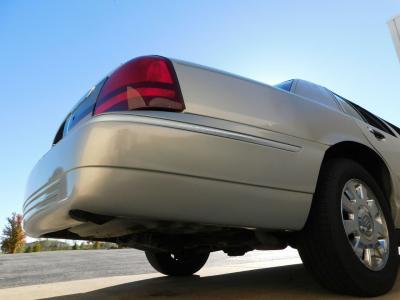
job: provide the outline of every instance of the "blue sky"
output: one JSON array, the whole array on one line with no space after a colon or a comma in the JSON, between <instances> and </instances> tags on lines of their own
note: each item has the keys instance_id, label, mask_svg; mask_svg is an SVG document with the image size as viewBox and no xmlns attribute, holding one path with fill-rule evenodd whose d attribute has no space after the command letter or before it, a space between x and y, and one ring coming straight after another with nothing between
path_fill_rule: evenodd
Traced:
<instances>
[{"instance_id":1,"label":"blue sky","mask_svg":"<svg viewBox=\"0 0 400 300\"><path fill-rule=\"evenodd\" d=\"M386 23L391 16L400 13L400 1L287 1L283 0L269 1L41 1L6 1L0 1L0 120L1 136L0 157L2 169L0 176L0 229L5 223L5 219L13 211L20 212L24 196L25 183L30 170L38 159L48 150L59 125L70 109L90 87L122 62L139 55L158 54L182 59L218 68L267 83L275 83L292 78L303 78L323 85L345 97L355 101L391 122L400 126L399 101L400 68Z\"/></svg>"}]
</instances>

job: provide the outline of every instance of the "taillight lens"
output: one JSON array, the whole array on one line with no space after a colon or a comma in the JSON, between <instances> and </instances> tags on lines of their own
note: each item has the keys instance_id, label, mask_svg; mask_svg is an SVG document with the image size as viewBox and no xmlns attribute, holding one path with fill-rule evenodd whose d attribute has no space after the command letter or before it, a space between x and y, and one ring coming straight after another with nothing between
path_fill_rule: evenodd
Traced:
<instances>
[{"instance_id":1,"label":"taillight lens","mask_svg":"<svg viewBox=\"0 0 400 300\"><path fill-rule=\"evenodd\" d=\"M111 74L100 91L96 104L95 110L94 114L100 114L105 112L135 110L140 109L162 110L171 111L183 111L185 108L183 100L176 75L171 62L166 58L154 56L147 56L133 59L120 67Z\"/></svg>"}]
</instances>

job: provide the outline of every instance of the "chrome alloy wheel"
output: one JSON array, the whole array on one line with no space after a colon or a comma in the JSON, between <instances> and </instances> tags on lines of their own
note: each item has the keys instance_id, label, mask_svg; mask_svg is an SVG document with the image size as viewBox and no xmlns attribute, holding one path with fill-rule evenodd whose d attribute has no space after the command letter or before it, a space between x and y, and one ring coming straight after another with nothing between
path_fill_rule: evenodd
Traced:
<instances>
[{"instance_id":1,"label":"chrome alloy wheel","mask_svg":"<svg viewBox=\"0 0 400 300\"><path fill-rule=\"evenodd\" d=\"M362 181L355 179L351 179L345 185L342 192L341 201L342 221L347 238L354 252L361 262L369 269L373 271L378 271L384 268L387 262L389 255L389 234L385 218L382 210L376 197L370 188Z\"/></svg>"}]
</instances>

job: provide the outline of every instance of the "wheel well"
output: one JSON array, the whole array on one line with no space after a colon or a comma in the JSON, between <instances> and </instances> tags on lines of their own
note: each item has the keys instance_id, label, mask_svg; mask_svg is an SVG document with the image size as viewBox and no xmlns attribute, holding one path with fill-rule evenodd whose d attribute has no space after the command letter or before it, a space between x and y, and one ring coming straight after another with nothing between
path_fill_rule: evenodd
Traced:
<instances>
[{"instance_id":1,"label":"wheel well","mask_svg":"<svg viewBox=\"0 0 400 300\"><path fill-rule=\"evenodd\" d=\"M387 200L390 205L390 200L392 189L391 179L389 170L382 158L372 149L364 145L354 142L342 142L332 146L326 151L323 163L333 158L347 158L357 162L365 168L375 180L381 188L385 195Z\"/></svg>"}]
</instances>

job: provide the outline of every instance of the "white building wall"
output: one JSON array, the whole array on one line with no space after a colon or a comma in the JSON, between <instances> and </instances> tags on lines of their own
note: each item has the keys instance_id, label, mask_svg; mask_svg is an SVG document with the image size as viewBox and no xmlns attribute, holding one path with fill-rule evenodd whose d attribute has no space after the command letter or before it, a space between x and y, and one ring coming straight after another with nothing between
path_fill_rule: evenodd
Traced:
<instances>
[{"instance_id":1,"label":"white building wall","mask_svg":"<svg viewBox=\"0 0 400 300\"><path fill-rule=\"evenodd\" d=\"M399 60L400 60L400 15L399 15L389 20L388 24L392 37L394 44Z\"/></svg>"}]
</instances>

